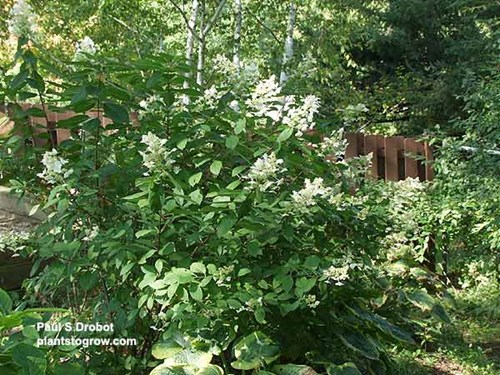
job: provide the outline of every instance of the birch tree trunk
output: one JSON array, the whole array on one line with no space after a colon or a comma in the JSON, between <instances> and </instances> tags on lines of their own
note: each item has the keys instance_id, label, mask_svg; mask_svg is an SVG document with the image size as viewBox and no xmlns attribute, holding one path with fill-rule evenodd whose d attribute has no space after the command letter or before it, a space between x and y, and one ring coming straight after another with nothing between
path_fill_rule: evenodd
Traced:
<instances>
[{"instance_id":1,"label":"birch tree trunk","mask_svg":"<svg viewBox=\"0 0 500 375\"><path fill-rule=\"evenodd\" d=\"M199 4L198 0L193 0L192 5L192 9L191 16L188 23L187 27L186 50L186 55L185 55L188 66L192 67L193 56L194 46L195 33L197 17L198 17ZM186 89L190 87L189 81L187 79L182 86ZM192 69L189 70L191 71L185 74L188 79L191 78L191 73ZM184 101L188 101L190 100L186 97Z\"/></svg>"},{"instance_id":2,"label":"birch tree trunk","mask_svg":"<svg viewBox=\"0 0 500 375\"><path fill-rule=\"evenodd\" d=\"M206 36L205 29L205 0L201 0L199 11L199 23L201 32L199 36L198 45L198 58L196 79L196 83L201 86L203 85L203 76L205 53Z\"/></svg>"},{"instance_id":3,"label":"birch tree trunk","mask_svg":"<svg viewBox=\"0 0 500 375\"><path fill-rule=\"evenodd\" d=\"M293 50L294 42L293 35L295 26L296 18L296 6L294 2L291 2L290 7L288 24L287 31L287 36L285 42L284 52L282 62L282 67L280 77L280 84L284 84L288 79L288 75L286 71L287 65L290 61L293 55Z\"/></svg>"},{"instance_id":4,"label":"birch tree trunk","mask_svg":"<svg viewBox=\"0 0 500 375\"><path fill-rule=\"evenodd\" d=\"M235 20L234 39L233 37L234 42L233 49L233 63L239 70L240 66L240 56L241 40L242 18L242 0L234 0L234 16Z\"/></svg>"}]
</instances>

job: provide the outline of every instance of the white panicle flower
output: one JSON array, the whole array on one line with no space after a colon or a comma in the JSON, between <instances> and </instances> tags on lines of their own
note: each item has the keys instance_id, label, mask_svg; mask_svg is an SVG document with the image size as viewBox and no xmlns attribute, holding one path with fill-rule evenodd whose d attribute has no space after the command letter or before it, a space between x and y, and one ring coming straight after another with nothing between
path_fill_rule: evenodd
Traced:
<instances>
[{"instance_id":1,"label":"white panicle flower","mask_svg":"<svg viewBox=\"0 0 500 375\"><path fill-rule=\"evenodd\" d=\"M42 173L36 175L47 182L47 183L52 184L63 182L63 180L71 175L73 171L72 169L67 169L64 167L68 162L68 161L58 156L57 149L53 149L50 151L46 151L42 159L42 163L45 168Z\"/></svg>"},{"instance_id":2,"label":"white panicle flower","mask_svg":"<svg viewBox=\"0 0 500 375\"><path fill-rule=\"evenodd\" d=\"M86 242L90 242L94 240L97 236L99 233L99 227L96 225L94 225L91 230L87 229L85 232L86 234L84 238L82 238L82 241Z\"/></svg>"},{"instance_id":3,"label":"white panicle flower","mask_svg":"<svg viewBox=\"0 0 500 375\"><path fill-rule=\"evenodd\" d=\"M87 54L93 55L97 52L97 48L94 42L90 37L86 36L84 38L76 43L76 55Z\"/></svg>"},{"instance_id":4,"label":"white panicle flower","mask_svg":"<svg viewBox=\"0 0 500 375\"><path fill-rule=\"evenodd\" d=\"M247 174L244 178L249 180L250 188L256 188L263 192L269 189L272 190L276 190L283 181L277 178L278 173L286 172L286 169L279 167L285 162L281 159L277 159L275 154L273 151L270 155L267 154L258 159L252 166Z\"/></svg>"},{"instance_id":5,"label":"white panicle flower","mask_svg":"<svg viewBox=\"0 0 500 375\"><path fill-rule=\"evenodd\" d=\"M229 103L230 110L231 109L236 112L241 112L240 105L239 107L239 102L236 100L234 100Z\"/></svg>"},{"instance_id":6,"label":"white panicle flower","mask_svg":"<svg viewBox=\"0 0 500 375\"><path fill-rule=\"evenodd\" d=\"M323 179L318 177L312 182L308 179L305 180L304 188L299 191L293 191L292 198L296 206L300 208L306 208L316 204L315 198L317 197L328 198L332 192L332 188L326 187L323 184Z\"/></svg>"},{"instance_id":7,"label":"white panicle flower","mask_svg":"<svg viewBox=\"0 0 500 375\"><path fill-rule=\"evenodd\" d=\"M323 277L325 277L326 278L328 283L330 283L334 282L334 284L339 286L343 285L343 281L348 280L349 278L349 266L347 265L342 267L338 267L332 266L327 269L323 271Z\"/></svg>"},{"instance_id":8,"label":"white panicle flower","mask_svg":"<svg viewBox=\"0 0 500 375\"><path fill-rule=\"evenodd\" d=\"M314 115L318 112L320 104L319 98L313 95L308 95L303 101L302 105L299 107L293 107L288 110L286 115L283 120L283 123L295 129L297 137L301 137L304 133L313 129L315 125L314 120Z\"/></svg>"},{"instance_id":9,"label":"white panicle flower","mask_svg":"<svg viewBox=\"0 0 500 375\"><path fill-rule=\"evenodd\" d=\"M10 17L7 23L9 32L14 35L18 37L34 37L38 31L38 27L35 13L33 11L31 5L24 0L17 0L14 4L10 12Z\"/></svg>"},{"instance_id":10,"label":"white panicle flower","mask_svg":"<svg viewBox=\"0 0 500 375\"><path fill-rule=\"evenodd\" d=\"M251 95L251 97L245 103L254 111L253 115L260 117L264 116L269 117L274 121L278 121L281 116L281 109L279 104L281 88L274 75L268 79L258 83Z\"/></svg>"},{"instance_id":11,"label":"white panicle flower","mask_svg":"<svg viewBox=\"0 0 500 375\"><path fill-rule=\"evenodd\" d=\"M151 172L160 169L165 166L169 166L175 162L171 159L169 159L170 152L165 147L166 142L167 144L167 139L161 139L149 131L148 134L142 136L141 144L142 143L147 145L146 151L140 151L140 153L143 158L143 163L146 168Z\"/></svg>"},{"instance_id":12,"label":"white panicle flower","mask_svg":"<svg viewBox=\"0 0 500 375\"><path fill-rule=\"evenodd\" d=\"M208 89L204 91L204 97L200 99L202 103L203 102L211 108L216 108L218 104L220 95L217 90L215 86L213 85Z\"/></svg>"},{"instance_id":13,"label":"white panicle flower","mask_svg":"<svg viewBox=\"0 0 500 375\"><path fill-rule=\"evenodd\" d=\"M304 300L306 304L309 308L314 309L320 304L320 301L317 301L317 299L315 295L309 294L304 297Z\"/></svg>"},{"instance_id":14,"label":"white panicle flower","mask_svg":"<svg viewBox=\"0 0 500 375\"><path fill-rule=\"evenodd\" d=\"M319 154L324 157L326 157L328 162L335 162L340 159L344 159L346 150L348 144L347 140L343 135L343 131L342 129L331 137L325 137L319 147L320 151Z\"/></svg>"}]
</instances>

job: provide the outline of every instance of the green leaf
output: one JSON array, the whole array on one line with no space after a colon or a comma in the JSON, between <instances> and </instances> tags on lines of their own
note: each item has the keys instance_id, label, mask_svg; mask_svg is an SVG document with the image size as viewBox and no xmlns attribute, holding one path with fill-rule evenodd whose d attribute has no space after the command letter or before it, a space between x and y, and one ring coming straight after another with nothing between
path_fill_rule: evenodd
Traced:
<instances>
[{"instance_id":1,"label":"green leaf","mask_svg":"<svg viewBox=\"0 0 500 375\"><path fill-rule=\"evenodd\" d=\"M235 135L231 135L226 139L225 144L227 148L233 150L237 145L239 141L239 137L238 137Z\"/></svg>"},{"instance_id":2,"label":"green leaf","mask_svg":"<svg viewBox=\"0 0 500 375\"><path fill-rule=\"evenodd\" d=\"M209 365L199 369L195 374L196 375L224 375L222 368L216 365L211 365L213 364Z\"/></svg>"},{"instance_id":3,"label":"green leaf","mask_svg":"<svg viewBox=\"0 0 500 375\"><path fill-rule=\"evenodd\" d=\"M20 88L22 86L26 84L28 76L29 73L27 69L22 69L12 80L10 83L10 89L12 90L16 90Z\"/></svg>"},{"instance_id":4,"label":"green leaf","mask_svg":"<svg viewBox=\"0 0 500 375\"><path fill-rule=\"evenodd\" d=\"M15 364L22 368L24 370L24 374L29 375L45 375L47 368L47 361L45 358L45 353L41 350L33 346L29 345L25 343L20 343L13 348L12 353L12 358Z\"/></svg>"},{"instance_id":5,"label":"green leaf","mask_svg":"<svg viewBox=\"0 0 500 375\"><path fill-rule=\"evenodd\" d=\"M326 370L328 375L362 375L362 374L358 369L354 363L350 362L346 363L343 363L345 364L339 366L332 364L328 366Z\"/></svg>"},{"instance_id":6,"label":"green leaf","mask_svg":"<svg viewBox=\"0 0 500 375\"><path fill-rule=\"evenodd\" d=\"M304 365L286 364L284 365L276 365L272 367L273 372L277 374L278 375L315 375L318 373L311 367Z\"/></svg>"},{"instance_id":7,"label":"green leaf","mask_svg":"<svg viewBox=\"0 0 500 375\"><path fill-rule=\"evenodd\" d=\"M258 256L263 254L262 251L260 244L257 240L251 240L248 244L247 248L249 255L254 256Z\"/></svg>"},{"instance_id":8,"label":"green leaf","mask_svg":"<svg viewBox=\"0 0 500 375\"><path fill-rule=\"evenodd\" d=\"M12 309L13 304L11 299L7 292L0 288L0 311L2 315L6 315L10 313Z\"/></svg>"},{"instance_id":9,"label":"green leaf","mask_svg":"<svg viewBox=\"0 0 500 375\"><path fill-rule=\"evenodd\" d=\"M181 366L175 367L163 364L161 364L153 369L150 373L149 375L187 375L184 370Z\"/></svg>"},{"instance_id":10,"label":"green leaf","mask_svg":"<svg viewBox=\"0 0 500 375\"><path fill-rule=\"evenodd\" d=\"M344 329L339 329L336 333L344 344L351 349L359 353L365 357L369 359L375 360L379 358L379 352L375 343L372 339L364 335L353 329L348 330Z\"/></svg>"},{"instance_id":11,"label":"green leaf","mask_svg":"<svg viewBox=\"0 0 500 375\"><path fill-rule=\"evenodd\" d=\"M222 161L218 160L216 160L212 162L210 166L210 172L216 176L219 175L223 165Z\"/></svg>"},{"instance_id":12,"label":"green leaf","mask_svg":"<svg viewBox=\"0 0 500 375\"><path fill-rule=\"evenodd\" d=\"M257 331L243 338L236 343L233 349L236 360L231 363L232 367L239 370L249 370L256 369L265 364L269 364L278 358L280 354L279 348L268 336L261 332Z\"/></svg>"},{"instance_id":13,"label":"green leaf","mask_svg":"<svg viewBox=\"0 0 500 375\"><path fill-rule=\"evenodd\" d=\"M199 183L203 175L202 172L198 172L189 177L189 178L188 182L191 187L193 187Z\"/></svg>"},{"instance_id":14,"label":"green leaf","mask_svg":"<svg viewBox=\"0 0 500 375\"><path fill-rule=\"evenodd\" d=\"M189 194L190 199L195 203L198 205L200 205L203 201L203 195L199 189L197 189Z\"/></svg>"},{"instance_id":15,"label":"green leaf","mask_svg":"<svg viewBox=\"0 0 500 375\"><path fill-rule=\"evenodd\" d=\"M222 237L228 233L233 227L236 224L237 220L235 217L231 216L226 216L228 217L223 218L220 223L217 229L217 233L218 237Z\"/></svg>"},{"instance_id":16,"label":"green leaf","mask_svg":"<svg viewBox=\"0 0 500 375\"><path fill-rule=\"evenodd\" d=\"M294 129L290 127L288 127L280 133L276 141L280 143L285 141L290 138L293 133Z\"/></svg>"},{"instance_id":17,"label":"green leaf","mask_svg":"<svg viewBox=\"0 0 500 375\"><path fill-rule=\"evenodd\" d=\"M206 352L190 349L183 349L182 351L178 352L171 356L165 359L164 364L168 366L187 365L192 365L201 368L208 366L212 360L212 354Z\"/></svg>"},{"instance_id":18,"label":"green leaf","mask_svg":"<svg viewBox=\"0 0 500 375\"><path fill-rule=\"evenodd\" d=\"M156 232L156 230L154 229L144 229L139 231L135 233L136 238L140 238L146 236L150 234L155 234Z\"/></svg>"},{"instance_id":19,"label":"green leaf","mask_svg":"<svg viewBox=\"0 0 500 375\"><path fill-rule=\"evenodd\" d=\"M126 108L118 104L110 102L106 102L103 104L104 110L104 112L105 116L113 120L113 122L120 123L128 123L129 121L129 116L128 112Z\"/></svg>"},{"instance_id":20,"label":"green leaf","mask_svg":"<svg viewBox=\"0 0 500 375\"><path fill-rule=\"evenodd\" d=\"M406 293L407 299L413 304L419 308L424 311L430 311L434 308L435 302L434 298L429 295L424 289L410 293Z\"/></svg>"},{"instance_id":21,"label":"green leaf","mask_svg":"<svg viewBox=\"0 0 500 375\"><path fill-rule=\"evenodd\" d=\"M193 273L202 274L206 274L206 268L204 264L199 262L195 262L191 264L190 269Z\"/></svg>"},{"instance_id":22,"label":"green leaf","mask_svg":"<svg viewBox=\"0 0 500 375\"><path fill-rule=\"evenodd\" d=\"M173 340L165 340L167 341L160 342L155 344L152 349L152 354L154 358L159 359L164 359L172 357L183 350L183 347Z\"/></svg>"}]
</instances>

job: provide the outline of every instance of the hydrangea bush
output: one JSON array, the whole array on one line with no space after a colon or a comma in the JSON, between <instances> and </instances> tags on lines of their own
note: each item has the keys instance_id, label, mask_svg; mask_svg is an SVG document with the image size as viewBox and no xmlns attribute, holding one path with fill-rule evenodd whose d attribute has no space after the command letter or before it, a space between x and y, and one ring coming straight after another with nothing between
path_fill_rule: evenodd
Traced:
<instances>
[{"instance_id":1,"label":"hydrangea bush","mask_svg":"<svg viewBox=\"0 0 500 375\"><path fill-rule=\"evenodd\" d=\"M35 196L49 218L39 227L35 241L35 272L43 268L27 285L29 291L44 298L48 304L70 309L81 320L114 322L116 329L112 336L140 338L137 348L97 348L78 359L90 374L141 373L215 373L315 371L332 374L368 372L378 374L391 373L392 365L385 348L395 342L413 343L412 335L398 325L411 326L401 312L435 308L436 304L423 289L408 296L388 269L384 240L387 221L378 208L380 196L354 193L365 173L368 158L343 159L345 143L337 130L322 129L317 123L320 101L316 96L285 93L273 76L234 90L231 81L218 82L206 93L182 89L185 66L166 54L126 63L91 56L66 67L55 64L42 67L61 77L57 90L41 80L34 46L18 54L23 66L6 94L14 104L31 92L38 92L47 102L75 112L75 117L59 121L57 127L71 130L72 138L57 146L31 147L24 140L34 136L25 116L41 114L13 106L18 133L8 141L8 147L25 157L7 167L6 174L21 176L10 182L15 190ZM104 127L99 119L86 114L93 109L113 121ZM132 111L139 111L140 123L131 120Z\"/></svg>"}]
</instances>

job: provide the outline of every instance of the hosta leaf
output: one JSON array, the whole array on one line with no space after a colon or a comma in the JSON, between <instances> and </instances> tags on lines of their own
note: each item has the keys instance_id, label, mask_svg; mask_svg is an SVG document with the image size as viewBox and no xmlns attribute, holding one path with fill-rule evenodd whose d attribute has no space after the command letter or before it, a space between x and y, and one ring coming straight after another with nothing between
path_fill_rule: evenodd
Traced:
<instances>
[{"instance_id":1,"label":"hosta leaf","mask_svg":"<svg viewBox=\"0 0 500 375\"><path fill-rule=\"evenodd\" d=\"M277 365L272 368L274 373L278 375L316 375L317 373L314 369L308 366L304 365L287 364L285 365Z\"/></svg>"},{"instance_id":2,"label":"hosta leaf","mask_svg":"<svg viewBox=\"0 0 500 375\"><path fill-rule=\"evenodd\" d=\"M354 363L349 362L339 366L333 364L327 367L327 374L330 375L362 375L362 374L358 369Z\"/></svg>"},{"instance_id":3,"label":"hosta leaf","mask_svg":"<svg viewBox=\"0 0 500 375\"><path fill-rule=\"evenodd\" d=\"M157 359L164 359L172 357L176 354L182 351L184 349L178 343L173 340L167 340L169 341L160 342L155 344L152 349L152 355Z\"/></svg>"},{"instance_id":4,"label":"hosta leaf","mask_svg":"<svg viewBox=\"0 0 500 375\"><path fill-rule=\"evenodd\" d=\"M163 364L162 364L154 368L150 373L150 375L186 375L186 374L182 366L175 366L177 367L170 366Z\"/></svg>"},{"instance_id":5,"label":"hosta leaf","mask_svg":"<svg viewBox=\"0 0 500 375\"><path fill-rule=\"evenodd\" d=\"M189 349L184 349L179 352L168 358L166 358L164 364L172 366L183 365L192 365L201 368L208 366L212 360L212 354L200 351L193 350Z\"/></svg>"},{"instance_id":6,"label":"hosta leaf","mask_svg":"<svg viewBox=\"0 0 500 375\"><path fill-rule=\"evenodd\" d=\"M413 304L422 310L427 311L428 311L432 310L435 304L435 302L434 298L429 295L425 290L414 291L416 292L407 293L406 295L408 300Z\"/></svg>"},{"instance_id":7,"label":"hosta leaf","mask_svg":"<svg viewBox=\"0 0 500 375\"><path fill-rule=\"evenodd\" d=\"M223 369L216 365L208 365L198 370L195 375L224 375Z\"/></svg>"},{"instance_id":8,"label":"hosta leaf","mask_svg":"<svg viewBox=\"0 0 500 375\"><path fill-rule=\"evenodd\" d=\"M375 343L372 339L354 330L343 330L342 332L337 334L341 340L346 346L362 355L366 358L376 360L379 356L379 352Z\"/></svg>"},{"instance_id":9,"label":"hosta leaf","mask_svg":"<svg viewBox=\"0 0 500 375\"><path fill-rule=\"evenodd\" d=\"M248 370L255 369L264 364L268 364L278 358L280 353L279 347L266 335L259 331L257 331L241 339L233 348L236 359L238 359L231 364L233 368L241 370Z\"/></svg>"}]
</instances>

